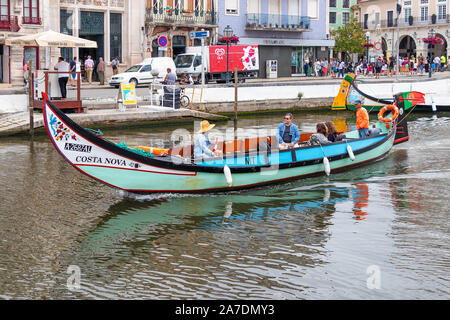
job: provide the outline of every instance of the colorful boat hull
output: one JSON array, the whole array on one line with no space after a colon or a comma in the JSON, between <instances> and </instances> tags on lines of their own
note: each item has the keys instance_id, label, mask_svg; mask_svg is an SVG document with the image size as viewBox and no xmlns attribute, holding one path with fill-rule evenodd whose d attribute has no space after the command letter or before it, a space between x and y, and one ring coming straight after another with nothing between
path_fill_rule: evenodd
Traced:
<instances>
[{"instance_id":1,"label":"colorful boat hull","mask_svg":"<svg viewBox=\"0 0 450 320\"><path fill-rule=\"evenodd\" d=\"M127 148L122 147L101 138L78 125L52 104L45 99L44 104L44 121L47 132L54 146L65 159L78 170L91 177L114 188L137 193L166 192L188 193L236 190L276 183L309 176L325 174L324 156L328 157L332 173L368 163L386 155L393 146L396 135L396 125L388 131L383 123L376 123L386 133L373 137L358 140L356 131L347 133L348 141L329 145L298 148L284 151L235 153L222 158L195 162L190 158L183 158L169 155L165 157L147 156ZM233 184L228 184L224 171L225 163L230 169ZM347 151L347 145L351 145L355 158L353 162Z\"/></svg>"},{"instance_id":2,"label":"colorful boat hull","mask_svg":"<svg viewBox=\"0 0 450 320\"><path fill-rule=\"evenodd\" d=\"M345 76L341 84L339 91L334 100L331 109L336 111L343 110L356 111L355 102L357 100L361 100L363 107L369 112L378 112L387 104L393 104L395 97L385 98L379 98L371 96L361 91L356 84L356 76L351 74ZM450 104L442 104L434 105L423 101L413 105L414 109L414 112L450 111ZM421 94L418 92L411 91L413 92L403 92L396 95L408 95ZM408 106L405 106L405 110L408 110Z\"/></svg>"}]
</instances>

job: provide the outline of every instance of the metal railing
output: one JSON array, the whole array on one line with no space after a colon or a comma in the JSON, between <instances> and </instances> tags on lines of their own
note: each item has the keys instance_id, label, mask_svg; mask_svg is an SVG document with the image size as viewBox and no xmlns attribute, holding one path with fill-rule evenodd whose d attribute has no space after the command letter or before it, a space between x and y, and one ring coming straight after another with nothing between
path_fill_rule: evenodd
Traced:
<instances>
[{"instance_id":1,"label":"metal railing","mask_svg":"<svg viewBox=\"0 0 450 320\"><path fill-rule=\"evenodd\" d=\"M39 17L30 17L22 16L22 24L30 24L41 25L42 23L42 19Z\"/></svg>"},{"instance_id":2,"label":"metal railing","mask_svg":"<svg viewBox=\"0 0 450 320\"><path fill-rule=\"evenodd\" d=\"M164 10L160 9L147 9L146 18L146 23L158 23L177 24L190 25L194 24L211 25L217 25L217 13L213 11L199 11L195 10L191 12L184 12L181 10L175 9L170 13Z\"/></svg>"},{"instance_id":3,"label":"metal railing","mask_svg":"<svg viewBox=\"0 0 450 320\"><path fill-rule=\"evenodd\" d=\"M3 30L16 32L20 30L20 27L18 23L18 18L17 16L5 15L0 15L0 30Z\"/></svg>"},{"instance_id":4,"label":"metal railing","mask_svg":"<svg viewBox=\"0 0 450 320\"><path fill-rule=\"evenodd\" d=\"M438 17L440 16L413 17L412 21L408 20L406 22L404 17L400 17L398 20L398 27L421 26L428 26L446 24L450 24L450 15L446 15ZM377 22L375 21L370 21L362 22L358 23L361 28L368 30L375 30L378 26L381 28L390 28L397 27L397 23L396 18L392 20L381 20Z\"/></svg>"},{"instance_id":5,"label":"metal railing","mask_svg":"<svg viewBox=\"0 0 450 320\"><path fill-rule=\"evenodd\" d=\"M286 15L271 14L251 13L247 13L246 16L246 28L249 29L308 29L310 28L310 18L306 16Z\"/></svg>"}]
</instances>

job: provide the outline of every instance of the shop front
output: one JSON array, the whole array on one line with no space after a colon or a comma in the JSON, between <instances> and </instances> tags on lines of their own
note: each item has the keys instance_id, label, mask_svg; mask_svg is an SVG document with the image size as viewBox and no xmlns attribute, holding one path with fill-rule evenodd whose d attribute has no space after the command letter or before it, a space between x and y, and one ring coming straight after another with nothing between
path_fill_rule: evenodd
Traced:
<instances>
[{"instance_id":1,"label":"shop front","mask_svg":"<svg viewBox=\"0 0 450 320\"><path fill-rule=\"evenodd\" d=\"M320 40L300 39L246 38L241 36L239 44L258 45L260 49L260 65L259 78L265 78L266 76L265 64L267 60L278 60L278 77L305 76L308 74L308 70L306 70L305 65L306 60L313 61L320 59L328 58L328 48L333 47L334 45L334 40Z\"/></svg>"}]
</instances>

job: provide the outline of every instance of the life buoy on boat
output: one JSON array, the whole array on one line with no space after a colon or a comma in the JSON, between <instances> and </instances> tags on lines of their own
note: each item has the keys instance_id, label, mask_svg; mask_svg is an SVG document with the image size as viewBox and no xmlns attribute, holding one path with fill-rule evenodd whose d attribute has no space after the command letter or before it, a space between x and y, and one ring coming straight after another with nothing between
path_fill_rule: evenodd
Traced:
<instances>
[{"instance_id":1,"label":"life buoy on boat","mask_svg":"<svg viewBox=\"0 0 450 320\"><path fill-rule=\"evenodd\" d=\"M396 106L392 105L389 105L385 106L381 109L380 110L378 114L378 119L383 122L385 122L385 123L394 121L399 115L399 110ZM392 110L393 112L393 114L391 118L385 118L383 117L384 113L388 110Z\"/></svg>"}]
</instances>

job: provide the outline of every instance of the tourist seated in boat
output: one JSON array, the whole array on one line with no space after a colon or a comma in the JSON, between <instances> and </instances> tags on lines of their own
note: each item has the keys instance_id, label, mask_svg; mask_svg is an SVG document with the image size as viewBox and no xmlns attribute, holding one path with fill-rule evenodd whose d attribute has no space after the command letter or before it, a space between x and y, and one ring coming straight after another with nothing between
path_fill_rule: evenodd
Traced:
<instances>
[{"instance_id":1,"label":"tourist seated in boat","mask_svg":"<svg viewBox=\"0 0 450 320\"><path fill-rule=\"evenodd\" d=\"M372 125L374 126L369 130L369 135L370 137L379 135L380 133L381 135L381 130L380 128L376 128L376 125Z\"/></svg>"},{"instance_id":2,"label":"tourist seated in boat","mask_svg":"<svg viewBox=\"0 0 450 320\"><path fill-rule=\"evenodd\" d=\"M363 108L360 100L356 100L355 103L355 107L357 108L356 115L356 127L358 131L360 139L361 138L369 137L368 136L369 132L369 116L367 110Z\"/></svg>"},{"instance_id":3,"label":"tourist seated in boat","mask_svg":"<svg viewBox=\"0 0 450 320\"><path fill-rule=\"evenodd\" d=\"M327 137L330 142L336 142L341 141L344 137L345 139L345 135L341 134L338 133L336 128L333 122L329 121L328 120L325 124L327 128L328 132L328 136Z\"/></svg>"},{"instance_id":4,"label":"tourist seated in boat","mask_svg":"<svg viewBox=\"0 0 450 320\"><path fill-rule=\"evenodd\" d=\"M287 113L284 117L284 122L278 125L278 133L279 149L284 150L290 148L298 147L298 142L300 138L298 127L293 122L292 124L293 116L291 113Z\"/></svg>"},{"instance_id":5,"label":"tourist seated in boat","mask_svg":"<svg viewBox=\"0 0 450 320\"><path fill-rule=\"evenodd\" d=\"M310 138L308 142L308 144L313 145L324 145L332 143L328 140L327 135L328 137L328 131L327 126L323 123L319 123L316 125L316 129L317 133L314 133Z\"/></svg>"},{"instance_id":6,"label":"tourist seated in boat","mask_svg":"<svg viewBox=\"0 0 450 320\"><path fill-rule=\"evenodd\" d=\"M210 148L212 144L209 139L208 135L208 131L214 128L215 124L211 124L206 120L201 121L201 128L198 132L195 137L194 150L194 156L196 159L207 158L212 157L219 156L223 153L219 150L211 150Z\"/></svg>"}]
</instances>

